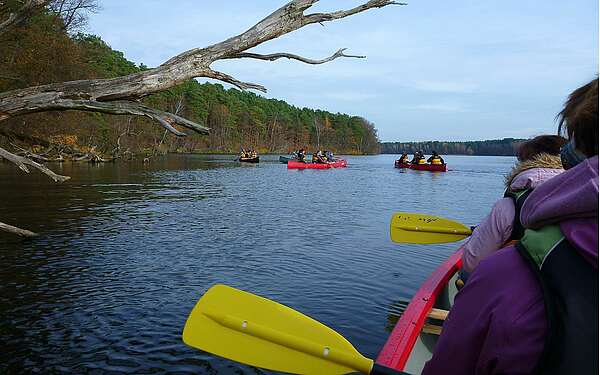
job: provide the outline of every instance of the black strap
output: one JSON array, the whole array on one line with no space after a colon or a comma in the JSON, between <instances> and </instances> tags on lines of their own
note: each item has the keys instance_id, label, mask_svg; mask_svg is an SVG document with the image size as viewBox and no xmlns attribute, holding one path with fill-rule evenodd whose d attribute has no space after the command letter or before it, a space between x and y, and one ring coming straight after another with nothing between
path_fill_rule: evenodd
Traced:
<instances>
[{"instance_id":1,"label":"black strap","mask_svg":"<svg viewBox=\"0 0 600 375\"><path fill-rule=\"evenodd\" d=\"M509 240L513 241L518 241L523 237L525 230L520 220L520 216L522 208L527 198L531 193L534 190L530 188L524 191L512 192L507 189L504 195L505 198L512 198L515 208L515 215L513 221L513 228Z\"/></svg>"}]
</instances>

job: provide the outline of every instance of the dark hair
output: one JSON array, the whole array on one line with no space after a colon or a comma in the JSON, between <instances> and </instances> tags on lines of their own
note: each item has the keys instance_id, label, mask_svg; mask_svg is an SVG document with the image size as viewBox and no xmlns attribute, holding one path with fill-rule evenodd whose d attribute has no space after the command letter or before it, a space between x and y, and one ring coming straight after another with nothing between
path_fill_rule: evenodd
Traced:
<instances>
[{"instance_id":1,"label":"dark hair","mask_svg":"<svg viewBox=\"0 0 600 375\"><path fill-rule=\"evenodd\" d=\"M559 155L561 147L568 142L566 139L561 136L555 135L541 135L522 143L518 148L517 155L519 161L526 161L531 159L535 156L544 153L552 155Z\"/></svg>"},{"instance_id":2,"label":"dark hair","mask_svg":"<svg viewBox=\"0 0 600 375\"><path fill-rule=\"evenodd\" d=\"M598 77L587 84L573 91L569 96L562 111L558 114L559 126L558 130L560 134L566 134L572 140L574 140L576 148L588 157L598 155L599 120L598 113L598 93L599 89L598 84Z\"/></svg>"}]
</instances>

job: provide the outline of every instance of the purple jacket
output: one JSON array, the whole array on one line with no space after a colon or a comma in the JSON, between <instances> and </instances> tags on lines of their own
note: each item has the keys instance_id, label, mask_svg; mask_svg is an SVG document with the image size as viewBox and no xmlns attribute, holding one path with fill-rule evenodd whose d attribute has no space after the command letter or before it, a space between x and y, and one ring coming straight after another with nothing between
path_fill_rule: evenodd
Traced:
<instances>
[{"instance_id":1,"label":"purple jacket","mask_svg":"<svg viewBox=\"0 0 600 375\"><path fill-rule=\"evenodd\" d=\"M536 365L543 348L546 331L546 321L542 293L539 285L525 262L514 247L507 247L496 252L481 262L455 299L455 303L444 325L443 332L437 344L433 357L425 366L423 374L430 375L440 374L453 375L530 374ZM528 198L522 209L521 220L526 228L536 228L553 223L559 223L563 233L574 247L597 269L598 265L598 156L590 159L539 186Z\"/></svg>"},{"instance_id":2,"label":"purple jacket","mask_svg":"<svg viewBox=\"0 0 600 375\"><path fill-rule=\"evenodd\" d=\"M463 269L471 274L479 262L494 252L500 249L510 238L513 228L513 224L515 216L515 207L512 198L502 198L495 203L490 213L477 227L469 239L464 245L463 262ZM510 182L510 187L512 191L524 190L530 188L535 189L545 181L562 173L565 170L554 168L535 168L525 170L517 174Z\"/></svg>"}]
</instances>

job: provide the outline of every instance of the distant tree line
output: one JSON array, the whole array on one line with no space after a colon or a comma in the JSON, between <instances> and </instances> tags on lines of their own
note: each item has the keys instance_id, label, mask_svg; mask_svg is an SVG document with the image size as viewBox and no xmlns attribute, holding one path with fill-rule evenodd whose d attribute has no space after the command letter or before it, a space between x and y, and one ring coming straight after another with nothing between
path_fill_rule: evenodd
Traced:
<instances>
[{"instance_id":1,"label":"distant tree line","mask_svg":"<svg viewBox=\"0 0 600 375\"><path fill-rule=\"evenodd\" d=\"M6 120L0 128L0 145L16 151L15 146L30 149L35 145L55 150L85 152L92 150L106 156L145 154L160 154L170 152L205 152L236 153L242 147L255 149L261 152L287 152L301 148L312 150L318 148L331 150L338 153L371 154L379 152L379 142L374 124L361 117L293 106L281 100L269 99L249 92L225 88L218 84L200 83L195 80L188 80L178 86L143 99L144 104L176 114L212 129L209 135L191 134L182 138L170 136L152 120L137 116L114 116L98 113L74 112L49 112L30 114ZM73 16L57 18L52 10L34 17L27 23L2 36L0 46L0 92L57 82L82 79L112 78L147 70L147 66L128 61L121 52L113 50L100 37L78 33L76 28L82 21ZM65 1L54 0L53 4L60 8ZM72 24L66 25L62 19L72 19Z\"/></svg>"},{"instance_id":2,"label":"distant tree line","mask_svg":"<svg viewBox=\"0 0 600 375\"><path fill-rule=\"evenodd\" d=\"M501 156L514 156L519 145L525 139L505 138L504 139L494 140L455 142L437 141L415 142L385 142L380 144L381 153L386 154L400 154L404 152L411 153L420 150L426 154L430 154L434 151L444 155L478 155Z\"/></svg>"}]
</instances>

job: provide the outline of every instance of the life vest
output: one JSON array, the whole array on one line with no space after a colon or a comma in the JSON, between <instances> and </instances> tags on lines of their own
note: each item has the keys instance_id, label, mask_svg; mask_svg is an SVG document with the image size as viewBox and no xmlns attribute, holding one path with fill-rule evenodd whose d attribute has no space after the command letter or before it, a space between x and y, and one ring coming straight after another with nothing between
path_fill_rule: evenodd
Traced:
<instances>
[{"instance_id":1,"label":"life vest","mask_svg":"<svg viewBox=\"0 0 600 375\"><path fill-rule=\"evenodd\" d=\"M433 158L435 159L432 159L431 164L434 165L440 165L442 164L441 159L437 158Z\"/></svg>"},{"instance_id":2,"label":"life vest","mask_svg":"<svg viewBox=\"0 0 600 375\"><path fill-rule=\"evenodd\" d=\"M426 162L424 158L422 158L418 160L418 164L423 165L421 164L426 164Z\"/></svg>"},{"instance_id":3,"label":"life vest","mask_svg":"<svg viewBox=\"0 0 600 375\"><path fill-rule=\"evenodd\" d=\"M526 229L522 239L517 246L518 252L525 260L539 282L543 293L547 324L547 331L543 351L533 374L553 375L564 374L598 374L599 369L598 354L598 271L582 257L563 235L558 225L550 225L537 230Z\"/></svg>"}]
</instances>

